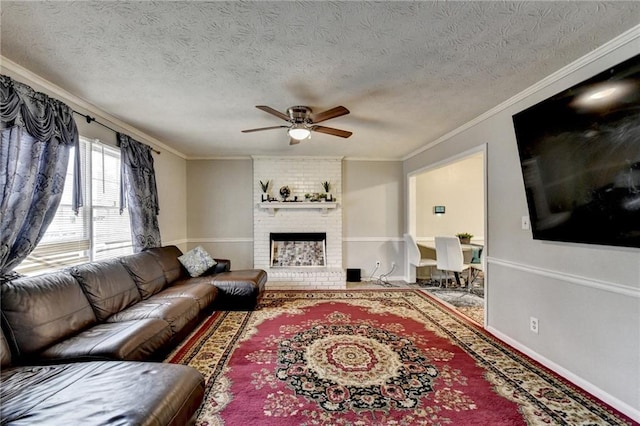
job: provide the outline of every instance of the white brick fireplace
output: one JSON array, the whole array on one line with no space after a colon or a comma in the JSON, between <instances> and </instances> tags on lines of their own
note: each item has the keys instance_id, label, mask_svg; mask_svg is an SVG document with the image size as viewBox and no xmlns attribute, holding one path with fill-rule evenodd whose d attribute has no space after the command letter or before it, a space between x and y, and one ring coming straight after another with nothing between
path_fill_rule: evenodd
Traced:
<instances>
[{"instance_id":1,"label":"white brick fireplace","mask_svg":"<svg viewBox=\"0 0 640 426\"><path fill-rule=\"evenodd\" d=\"M266 270L269 276L267 288L300 289L321 289L325 288L342 289L346 287L346 276L342 264L342 157L270 157L254 156L253 161L254 195L254 267ZM326 266L296 267L270 267L270 233L326 233ZM299 201L304 200L305 194L323 193L322 182L329 181L331 185L330 192L335 200L335 204L323 202L305 203L262 202L262 193L260 182L270 181L269 194L281 201L279 189L287 185L291 191L290 200L297 196Z\"/></svg>"}]
</instances>

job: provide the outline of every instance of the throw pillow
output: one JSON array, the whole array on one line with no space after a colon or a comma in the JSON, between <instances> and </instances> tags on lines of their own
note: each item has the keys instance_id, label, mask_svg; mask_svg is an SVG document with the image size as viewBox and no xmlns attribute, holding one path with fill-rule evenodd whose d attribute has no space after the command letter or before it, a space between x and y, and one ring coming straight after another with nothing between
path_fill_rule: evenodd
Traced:
<instances>
[{"instance_id":1,"label":"throw pillow","mask_svg":"<svg viewBox=\"0 0 640 426\"><path fill-rule=\"evenodd\" d=\"M200 246L198 246L177 258L187 270L191 277L198 277L218 263Z\"/></svg>"}]
</instances>

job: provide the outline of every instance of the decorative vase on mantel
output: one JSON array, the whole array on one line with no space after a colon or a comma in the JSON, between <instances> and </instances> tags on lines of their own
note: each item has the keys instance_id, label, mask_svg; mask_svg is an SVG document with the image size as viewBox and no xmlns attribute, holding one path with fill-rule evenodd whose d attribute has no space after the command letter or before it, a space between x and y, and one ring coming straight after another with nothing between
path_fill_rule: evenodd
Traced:
<instances>
[{"instance_id":1,"label":"decorative vase on mantel","mask_svg":"<svg viewBox=\"0 0 640 426\"><path fill-rule=\"evenodd\" d=\"M261 181L259 181L262 190L261 199L262 202L266 202L270 200L270 198L268 192L270 182L271 181L267 180L265 182Z\"/></svg>"},{"instance_id":2,"label":"decorative vase on mantel","mask_svg":"<svg viewBox=\"0 0 640 426\"><path fill-rule=\"evenodd\" d=\"M331 193L330 194L330 189L331 185L329 181L323 181L321 184L324 190L322 201L326 201L329 202L333 201L333 197Z\"/></svg>"}]
</instances>

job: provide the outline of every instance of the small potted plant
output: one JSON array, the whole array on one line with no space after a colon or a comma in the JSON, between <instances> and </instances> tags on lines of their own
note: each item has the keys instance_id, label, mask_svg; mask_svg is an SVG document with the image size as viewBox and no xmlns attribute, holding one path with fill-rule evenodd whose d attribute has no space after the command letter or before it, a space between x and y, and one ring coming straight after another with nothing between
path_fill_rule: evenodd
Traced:
<instances>
[{"instance_id":1,"label":"small potted plant","mask_svg":"<svg viewBox=\"0 0 640 426\"><path fill-rule=\"evenodd\" d=\"M270 181L268 180L267 180L264 182L260 180L259 182L260 184L261 190L262 188L263 193L261 196L261 200L262 202L269 201L269 199L268 190L270 185Z\"/></svg>"},{"instance_id":2,"label":"small potted plant","mask_svg":"<svg viewBox=\"0 0 640 426\"><path fill-rule=\"evenodd\" d=\"M330 194L330 189L331 185L329 181L323 181L321 184L325 192L323 197L321 193L321 198L327 201L332 201L333 199L331 192Z\"/></svg>"},{"instance_id":3,"label":"small potted plant","mask_svg":"<svg viewBox=\"0 0 640 426\"><path fill-rule=\"evenodd\" d=\"M473 236L472 234L464 232L465 233L459 233L455 235L459 238L461 244L470 244L470 241Z\"/></svg>"}]
</instances>

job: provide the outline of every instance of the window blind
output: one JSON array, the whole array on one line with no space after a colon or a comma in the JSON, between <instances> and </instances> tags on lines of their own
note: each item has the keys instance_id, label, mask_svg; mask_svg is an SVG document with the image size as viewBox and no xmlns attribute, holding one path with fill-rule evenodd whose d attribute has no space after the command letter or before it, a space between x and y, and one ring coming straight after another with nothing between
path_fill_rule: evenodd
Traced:
<instances>
[{"instance_id":1,"label":"window blind","mask_svg":"<svg viewBox=\"0 0 640 426\"><path fill-rule=\"evenodd\" d=\"M81 207L77 216L73 213L71 201L73 168L68 168L64 189L60 205L52 222L37 247L15 270L19 273L29 275L57 270L65 267L132 253L132 248L129 215L126 209L122 216L119 212L120 150L95 141L80 137L80 154L71 151L69 162L73 164L75 154L81 155L81 169L85 206Z\"/></svg>"}]
</instances>

